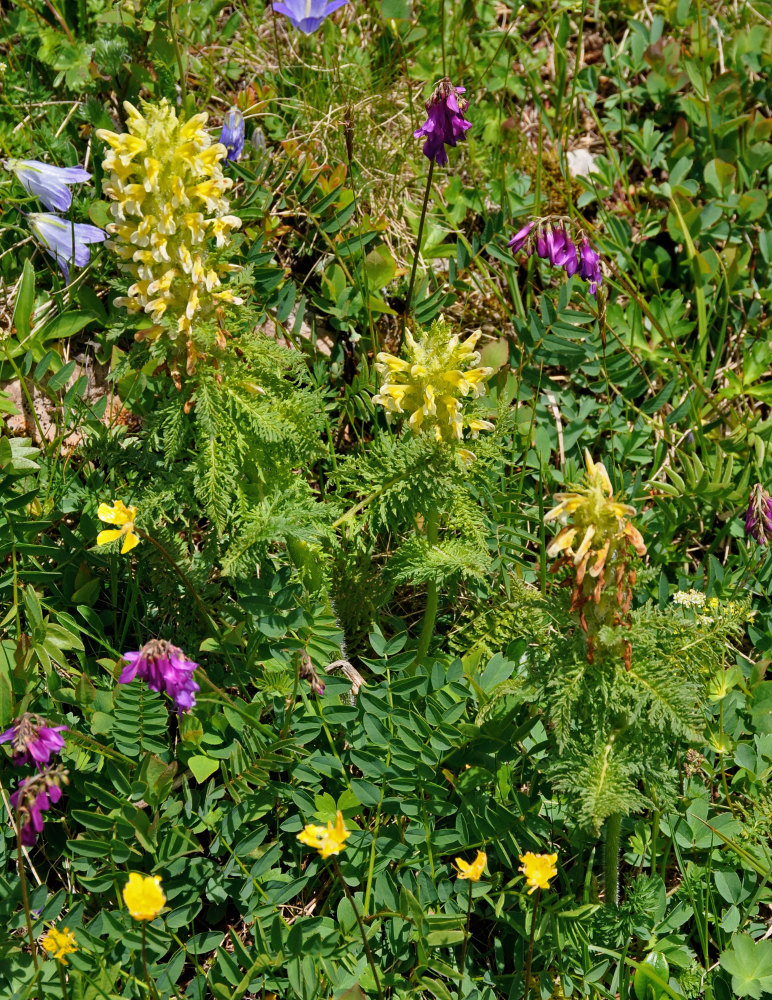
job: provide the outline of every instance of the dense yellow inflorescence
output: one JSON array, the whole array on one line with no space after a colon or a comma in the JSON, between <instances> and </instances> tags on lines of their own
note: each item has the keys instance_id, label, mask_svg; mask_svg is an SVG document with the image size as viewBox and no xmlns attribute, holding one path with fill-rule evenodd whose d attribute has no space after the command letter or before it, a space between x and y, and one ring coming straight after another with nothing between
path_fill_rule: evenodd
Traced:
<instances>
[{"instance_id":1,"label":"dense yellow inflorescence","mask_svg":"<svg viewBox=\"0 0 772 1000\"><path fill-rule=\"evenodd\" d=\"M102 189L113 199L111 210L114 221L107 228L113 238L107 245L122 258L124 269L135 278L126 297L116 298L116 304L150 316L154 325L142 335L154 337L162 333L162 321L167 319L171 336L189 339L194 319L205 318L220 301L238 304L242 301L222 286L223 276L234 267L214 260L208 246L214 238L217 247L225 246L232 231L241 225L241 219L229 213L229 204L225 194L233 182L224 176L220 163L226 155L226 146L214 142L204 129L207 114L198 114L185 121L178 120L175 110L165 100L157 105L143 105L144 115L126 101L128 132L119 134L101 128L96 134L110 147L102 163L109 176Z\"/></svg>"},{"instance_id":2,"label":"dense yellow inflorescence","mask_svg":"<svg viewBox=\"0 0 772 1000\"><path fill-rule=\"evenodd\" d=\"M450 329L445 319L441 317L417 340L407 331L405 342L407 361L382 351L376 357L376 369L384 378L378 394L373 397L374 402L384 406L388 413L409 414L408 422L413 432L432 432L438 441L462 440L464 431L463 397L481 397L487 390L486 383L494 369L480 366L480 354L474 349L481 334L477 331L462 341ZM473 417L465 422L472 438L477 438L481 430L494 430L492 422Z\"/></svg>"}]
</instances>

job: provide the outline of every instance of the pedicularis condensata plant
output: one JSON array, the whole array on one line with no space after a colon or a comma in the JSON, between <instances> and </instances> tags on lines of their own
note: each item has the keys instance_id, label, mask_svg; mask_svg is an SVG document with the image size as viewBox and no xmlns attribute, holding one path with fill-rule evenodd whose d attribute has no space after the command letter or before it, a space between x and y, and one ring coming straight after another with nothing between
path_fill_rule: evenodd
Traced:
<instances>
[{"instance_id":1,"label":"pedicularis condensata plant","mask_svg":"<svg viewBox=\"0 0 772 1000\"><path fill-rule=\"evenodd\" d=\"M223 280L233 267L208 248L212 238L218 248L223 248L242 221L231 213L226 195L233 182L223 174L221 162L229 152L223 144L214 142L204 128L208 115L199 113L186 121L178 119L176 111L167 103L143 105L144 115L126 101L128 132L120 134L100 128L97 135L110 147L102 164L110 176L103 189L113 200L110 248L122 259L122 269L134 279L126 295L115 300L133 313L145 313L152 322L139 330L137 337L155 339L165 333L187 356L188 370L194 370L197 354L193 339L194 323L208 318L221 303L240 304L241 300L223 286Z\"/></svg>"}]
</instances>

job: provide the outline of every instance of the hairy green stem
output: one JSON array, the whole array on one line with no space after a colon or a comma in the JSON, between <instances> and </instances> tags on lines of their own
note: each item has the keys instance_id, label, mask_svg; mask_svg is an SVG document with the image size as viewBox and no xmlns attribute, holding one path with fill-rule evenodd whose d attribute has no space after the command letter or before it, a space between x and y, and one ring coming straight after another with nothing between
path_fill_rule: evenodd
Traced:
<instances>
[{"instance_id":1,"label":"hairy green stem","mask_svg":"<svg viewBox=\"0 0 772 1000\"><path fill-rule=\"evenodd\" d=\"M412 299L416 273L428 203L432 183L434 164L434 160L430 159L427 181L421 212L412 268L402 321L400 344L404 338L407 315L412 310Z\"/></svg>"},{"instance_id":2,"label":"hairy green stem","mask_svg":"<svg viewBox=\"0 0 772 1000\"><path fill-rule=\"evenodd\" d=\"M438 607L438 589L437 584L433 579L427 582L426 604L420 636L414 663L418 664L423 660L427 653L434 629ZM437 510L432 510L427 514L425 523L427 540L431 546L437 542Z\"/></svg>"},{"instance_id":3,"label":"hairy green stem","mask_svg":"<svg viewBox=\"0 0 772 1000\"><path fill-rule=\"evenodd\" d=\"M67 1000L68 994L66 978L64 970L64 966L62 960L57 962L59 977L62 990L62 994L63 1000Z\"/></svg>"},{"instance_id":4,"label":"hairy green stem","mask_svg":"<svg viewBox=\"0 0 772 1000\"><path fill-rule=\"evenodd\" d=\"M530 994L531 984L531 971L538 910L540 899L540 891L537 887L531 918L531 924L528 949L524 972L524 1000L528 1000Z\"/></svg>"},{"instance_id":5,"label":"hairy green stem","mask_svg":"<svg viewBox=\"0 0 772 1000\"><path fill-rule=\"evenodd\" d=\"M364 926L353 896L342 875L337 861L333 857L332 862L333 869L339 880L346 896L352 907L362 939L367 959L372 971L379 1000L384 1000L384 998L375 962L366 934Z\"/></svg>"},{"instance_id":6,"label":"hairy green stem","mask_svg":"<svg viewBox=\"0 0 772 1000\"><path fill-rule=\"evenodd\" d=\"M620 813L614 813L606 819L604 831L604 877L605 901L607 905L618 906L618 874L620 845L621 823L622 818Z\"/></svg>"},{"instance_id":7,"label":"hairy green stem","mask_svg":"<svg viewBox=\"0 0 772 1000\"><path fill-rule=\"evenodd\" d=\"M24 858L21 834L21 822L18 810L14 818L16 828L17 850L17 859L21 893L30 947L35 970L35 979L39 976L39 968L37 950L32 927L32 922L27 880L24 864Z\"/></svg>"},{"instance_id":8,"label":"hairy green stem","mask_svg":"<svg viewBox=\"0 0 772 1000\"><path fill-rule=\"evenodd\" d=\"M159 1000L159 998L155 983L152 979L149 972L146 953L146 925L144 921L142 923L142 957L143 969L150 993L154 1000Z\"/></svg>"},{"instance_id":9,"label":"hairy green stem","mask_svg":"<svg viewBox=\"0 0 772 1000\"><path fill-rule=\"evenodd\" d=\"M466 921L459 968L460 979L459 979L457 1000L462 1000L463 981L465 964L468 946L472 901L473 882L471 878L468 881L468 895Z\"/></svg>"},{"instance_id":10,"label":"hairy green stem","mask_svg":"<svg viewBox=\"0 0 772 1000\"><path fill-rule=\"evenodd\" d=\"M168 0L167 11L168 24L169 32L177 63L180 81L180 91L183 108L185 107L187 94L185 75L181 51L175 28L174 7L174 0Z\"/></svg>"}]
</instances>

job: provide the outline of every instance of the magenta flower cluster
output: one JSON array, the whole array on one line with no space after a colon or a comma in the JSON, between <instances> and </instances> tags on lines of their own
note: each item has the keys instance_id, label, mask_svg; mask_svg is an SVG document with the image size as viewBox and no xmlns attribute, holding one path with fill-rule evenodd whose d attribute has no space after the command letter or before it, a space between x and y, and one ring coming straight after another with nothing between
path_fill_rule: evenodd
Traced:
<instances>
[{"instance_id":1,"label":"magenta flower cluster","mask_svg":"<svg viewBox=\"0 0 772 1000\"><path fill-rule=\"evenodd\" d=\"M772 537L772 495L758 482L752 489L745 521L745 530L748 537L752 538L760 545L767 545Z\"/></svg>"},{"instance_id":2,"label":"magenta flower cluster","mask_svg":"<svg viewBox=\"0 0 772 1000\"><path fill-rule=\"evenodd\" d=\"M0 743L10 742L13 753L12 761L17 767L32 761L41 769L47 765L53 755L58 753L64 748L65 742L60 733L67 730L67 726L49 727L41 717L35 714L27 713L14 720L12 726L0 735Z\"/></svg>"},{"instance_id":3,"label":"magenta flower cluster","mask_svg":"<svg viewBox=\"0 0 772 1000\"><path fill-rule=\"evenodd\" d=\"M62 798L62 784L67 784L67 772L60 767L48 768L52 757L64 748L65 742L60 733L67 730L67 726L50 726L40 716L30 713L25 713L13 721L12 726L0 735L0 743L11 743L12 761L17 766L34 762L41 772L21 780L16 791L10 797L10 802L15 812L22 844L26 846L33 846L44 825L43 814Z\"/></svg>"},{"instance_id":4,"label":"magenta flower cluster","mask_svg":"<svg viewBox=\"0 0 772 1000\"><path fill-rule=\"evenodd\" d=\"M201 689L193 679L193 674L199 665L186 657L182 650L165 640L154 640L146 643L141 650L123 654L123 658L128 664L120 675L119 683L129 683L136 677L145 680L151 690L166 693L174 702L179 713L188 711L195 706L195 693Z\"/></svg>"},{"instance_id":5,"label":"magenta flower cluster","mask_svg":"<svg viewBox=\"0 0 772 1000\"><path fill-rule=\"evenodd\" d=\"M470 122L463 117L469 102L462 98L457 96L466 92L464 87L454 87L448 79L443 79L437 86L426 104L428 115L426 122L413 133L415 138L425 137L426 141L423 147L423 154L440 166L449 163L445 146L455 147L471 126Z\"/></svg>"},{"instance_id":6,"label":"magenta flower cluster","mask_svg":"<svg viewBox=\"0 0 772 1000\"><path fill-rule=\"evenodd\" d=\"M67 782L67 772L57 769L22 779L17 790L10 797L10 802L17 814L20 828L21 843L26 846L34 846L38 834L42 832L44 825L43 812L47 811L60 800L63 794L61 784Z\"/></svg>"},{"instance_id":7,"label":"magenta flower cluster","mask_svg":"<svg viewBox=\"0 0 772 1000\"><path fill-rule=\"evenodd\" d=\"M528 255L534 252L555 267L563 268L569 277L576 274L590 283L589 293L595 295L602 281L602 275L599 255L592 247L588 239L582 233L575 241L563 224L545 226L537 228L537 223L533 220L520 229L507 244L514 254L525 248Z\"/></svg>"}]
</instances>

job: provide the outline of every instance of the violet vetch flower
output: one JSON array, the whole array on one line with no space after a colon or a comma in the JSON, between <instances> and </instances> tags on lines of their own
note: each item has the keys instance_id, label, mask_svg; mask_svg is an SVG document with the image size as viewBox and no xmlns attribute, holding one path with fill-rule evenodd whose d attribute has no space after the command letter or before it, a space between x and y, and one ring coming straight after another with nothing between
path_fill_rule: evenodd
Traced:
<instances>
[{"instance_id":1,"label":"violet vetch flower","mask_svg":"<svg viewBox=\"0 0 772 1000\"><path fill-rule=\"evenodd\" d=\"M244 118L238 107L232 106L225 117L219 141L223 145L227 148L227 159L233 161L239 160L243 152L245 137L245 127Z\"/></svg>"},{"instance_id":2,"label":"violet vetch flower","mask_svg":"<svg viewBox=\"0 0 772 1000\"><path fill-rule=\"evenodd\" d=\"M49 727L41 717L35 714L26 713L14 720L12 727L0 734L0 743L10 742L13 753L12 761L17 766L29 763L32 759L40 770L48 764L52 756L63 749L65 742L60 732L67 730L67 726Z\"/></svg>"},{"instance_id":3,"label":"violet vetch flower","mask_svg":"<svg viewBox=\"0 0 772 1000\"><path fill-rule=\"evenodd\" d=\"M584 237L579 252L579 265L578 272L581 277L590 283L590 293L594 295L602 281L602 273L600 267L600 258L598 254L591 246L588 240Z\"/></svg>"},{"instance_id":4,"label":"violet vetch flower","mask_svg":"<svg viewBox=\"0 0 772 1000\"><path fill-rule=\"evenodd\" d=\"M34 845L38 834L42 832L44 824L42 813L48 810L62 798L62 784L68 784L68 772L60 767L21 780L17 791L10 796L10 802L16 813L19 825L22 844L29 847Z\"/></svg>"},{"instance_id":5,"label":"violet vetch flower","mask_svg":"<svg viewBox=\"0 0 772 1000\"><path fill-rule=\"evenodd\" d=\"M195 693L200 690L199 686L193 679L193 674L198 664L187 659L182 650L165 640L149 640L140 651L124 653L122 658L128 662L119 679L119 683L129 683L136 677L145 680L152 691L165 691L172 699L179 712L188 711L195 706Z\"/></svg>"},{"instance_id":6,"label":"violet vetch flower","mask_svg":"<svg viewBox=\"0 0 772 1000\"><path fill-rule=\"evenodd\" d=\"M315 32L330 14L348 2L348 0L286 0L286 2L274 2L272 5L274 12L287 16L293 25L304 33L309 34Z\"/></svg>"},{"instance_id":7,"label":"violet vetch flower","mask_svg":"<svg viewBox=\"0 0 772 1000\"><path fill-rule=\"evenodd\" d=\"M425 106L428 112L428 119L414 134L414 138L427 137L422 153L441 167L449 162L445 146L456 147L457 143L472 126L464 117L464 112L468 106L468 101L464 99L459 100L457 95L465 93L465 88L453 86L448 78L440 81Z\"/></svg>"},{"instance_id":8,"label":"violet vetch flower","mask_svg":"<svg viewBox=\"0 0 772 1000\"><path fill-rule=\"evenodd\" d=\"M746 536L754 538L759 545L768 545L772 536L772 495L758 483L752 488L745 523Z\"/></svg>"},{"instance_id":9,"label":"violet vetch flower","mask_svg":"<svg viewBox=\"0 0 772 1000\"><path fill-rule=\"evenodd\" d=\"M521 228L511 239L507 245L511 250L513 254L521 250L527 241L530 234L535 225L535 221L531 221Z\"/></svg>"},{"instance_id":10,"label":"violet vetch flower","mask_svg":"<svg viewBox=\"0 0 772 1000\"><path fill-rule=\"evenodd\" d=\"M548 261L552 266L564 268L568 277L577 274L590 284L590 294L595 295L602 281L602 274L599 255L581 231L577 236L572 237L564 224L541 226L534 231L537 222L531 222L520 229L508 243L514 253L525 248L527 254L531 254L534 250L539 257Z\"/></svg>"},{"instance_id":11,"label":"violet vetch flower","mask_svg":"<svg viewBox=\"0 0 772 1000\"><path fill-rule=\"evenodd\" d=\"M58 264L67 282L69 283L69 266L73 263L79 267L83 267L89 262L90 254L88 244L104 241L108 237L106 232L92 225L72 222L49 213L30 213L27 217L30 227L46 251Z\"/></svg>"},{"instance_id":12,"label":"violet vetch flower","mask_svg":"<svg viewBox=\"0 0 772 1000\"><path fill-rule=\"evenodd\" d=\"M92 175L81 167L73 167L61 168L35 160L8 159L4 161L5 168L14 173L27 192L37 197L49 211L67 211L71 205L72 195L67 185L88 181Z\"/></svg>"}]
</instances>

